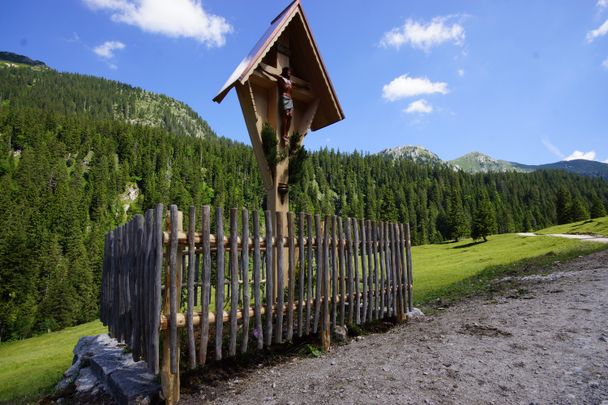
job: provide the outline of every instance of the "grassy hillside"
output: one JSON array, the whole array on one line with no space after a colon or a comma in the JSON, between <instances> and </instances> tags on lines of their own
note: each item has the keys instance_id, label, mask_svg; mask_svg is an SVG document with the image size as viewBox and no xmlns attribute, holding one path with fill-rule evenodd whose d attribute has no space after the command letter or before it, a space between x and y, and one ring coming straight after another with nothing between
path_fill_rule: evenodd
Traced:
<instances>
[{"instance_id":1,"label":"grassy hillside","mask_svg":"<svg viewBox=\"0 0 608 405\"><path fill-rule=\"evenodd\" d=\"M538 231L539 234L556 234L560 233L571 234L585 234L607 236L608 238L608 217L602 217L573 223L554 226Z\"/></svg>"},{"instance_id":2,"label":"grassy hillside","mask_svg":"<svg viewBox=\"0 0 608 405\"><path fill-rule=\"evenodd\" d=\"M596 251L608 248L607 245L583 242L558 238L526 238L511 234L492 236L487 243L473 243L470 239L455 243L446 243L413 247L415 305L421 305L438 298L450 300L478 292L492 278L522 267L549 265L557 260L563 261ZM80 336L103 333L106 329L96 320L90 323L29 339L0 344L0 401L12 401L35 398L50 391L70 364L72 357L72 349Z\"/></svg>"},{"instance_id":3,"label":"grassy hillside","mask_svg":"<svg viewBox=\"0 0 608 405\"><path fill-rule=\"evenodd\" d=\"M8 342L0 344L0 402L12 403L33 401L40 395L50 392L61 378L63 373L71 364L73 356L72 351L76 343L81 336L94 335L102 333L106 330L99 321L96 321L74 327L67 328L61 331L46 334L32 338L19 341Z\"/></svg>"}]
</instances>

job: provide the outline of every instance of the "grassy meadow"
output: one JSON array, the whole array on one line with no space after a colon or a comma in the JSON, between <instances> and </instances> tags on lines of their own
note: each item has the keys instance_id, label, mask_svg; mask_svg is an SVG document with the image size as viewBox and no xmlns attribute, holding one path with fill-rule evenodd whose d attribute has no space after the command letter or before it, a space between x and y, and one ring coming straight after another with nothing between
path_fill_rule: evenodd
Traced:
<instances>
[{"instance_id":1,"label":"grassy meadow","mask_svg":"<svg viewBox=\"0 0 608 405\"><path fill-rule=\"evenodd\" d=\"M586 234L608 236L608 216L605 217L597 218L578 222L554 226L538 231L539 234L556 234L560 233L575 234Z\"/></svg>"},{"instance_id":2,"label":"grassy meadow","mask_svg":"<svg viewBox=\"0 0 608 405\"><path fill-rule=\"evenodd\" d=\"M454 243L446 243L413 247L414 285L415 305L425 305L439 298L443 301L452 301L487 290L490 280L522 268L535 267L543 271L543 266L549 265L558 260L563 261L608 248L606 244L591 243L554 237L521 237L514 234L492 235L487 242L477 243L469 239ZM44 394L49 393L71 363L73 348L79 337L105 332L105 328L97 321L24 340L0 343L0 402L12 403L32 401ZM558 233L571 232L608 234L608 217L602 219L549 228L538 233Z\"/></svg>"}]
</instances>

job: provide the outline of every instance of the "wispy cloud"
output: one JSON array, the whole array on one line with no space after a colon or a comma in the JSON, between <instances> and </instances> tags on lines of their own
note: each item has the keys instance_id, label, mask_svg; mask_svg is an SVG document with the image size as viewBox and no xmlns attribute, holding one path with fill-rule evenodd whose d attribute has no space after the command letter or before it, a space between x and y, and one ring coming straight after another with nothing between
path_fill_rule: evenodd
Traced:
<instances>
[{"instance_id":1,"label":"wispy cloud","mask_svg":"<svg viewBox=\"0 0 608 405\"><path fill-rule=\"evenodd\" d=\"M607 70L608 70L608 58L606 58L602 63L602 67Z\"/></svg>"},{"instance_id":2,"label":"wispy cloud","mask_svg":"<svg viewBox=\"0 0 608 405\"><path fill-rule=\"evenodd\" d=\"M461 16L442 16L440 17L434 17L429 23L407 19L402 27L397 27L385 33L381 39L380 44L385 47L392 47L399 49L402 45L407 44L415 48L421 49L428 53L432 47L449 42L459 46L464 45L465 37L465 28L458 22L450 22Z\"/></svg>"},{"instance_id":3,"label":"wispy cloud","mask_svg":"<svg viewBox=\"0 0 608 405\"><path fill-rule=\"evenodd\" d=\"M579 159L587 160L591 160L592 161L596 159L596 152L593 150L586 152L575 150L573 153L563 159L563 160L567 161Z\"/></svg>"},{"instance_id":4,"label":"wispy cloud","mask_svg":"<svg viewBox=\"0 0 608 405\"><path fill-rule=\"evenodd\" d=\"M465 73L465 70L463 69L458 69L457 74L458 72L458 76L463 77L464 77Z\"/></svg>"},{"instance_id":5,"label":"wispy cloud","mask_svg":"<svg viewBox=\"0 0 608 405\"><path fill-rule=\"evenodd\" d=\"M601 10L608 8L608 0L598 0L596 4L597 7Z\"/></svg>"},{"instance_id":6,"label":"wispy cloud","mask_svg":"<svg viewBox=\"0 0 608 405\"><path fill-rule=\"evenodd\" d=\"M608 20L606 20L601 26L594 30L588 32L586 38L588 43L589 42L590 43L597 38L604 36L608 34Z\"/></svg>"},{"instance_id":7,"label":"wispy cloud","mask_svg":"<svg viewBox=\"0 0 608 405\"><path fill-rule=\"evenodd\" d=\"M562 159L566 156L560 150L560 149L551 142L548 137L544 137L541 141L542 141L543 145L554 155L560 159Z\"/></svg>"},{"instance_id":8,"label":"wispy cloud","mask_svg":"<svg viewBox=\"0 0 608 405\"><path fill-rule=\"evenodd\" d=\"M220 47L225 44L227 34L231 32L233 28L224 17L211 14L204 10L200 0L81 0L93 10L104 10L110 12L113 21L120 22L135 26L146 32L156 33L177 38L181 37L194 39L210 47L215 46Z\"/></svg>"},{"instance_id":9,"label":"wispy cloud","mask_svg":"<svg viewBox=\"0 0 608 405\"><path fill-rule=\"evenodd\" d=\"M409 97L412 97L427 94L436 94L434 93L444 94L448 93L448 85L444 82L433 82L425 77L409 77L406 73L396 78L389 83L383 86L383 98L389 101L395 101Z\"/></svg>"},{"instance_id":10,"label":"wispy cloud","mask_svg":"<svg viewBox=\"0 0 608 405\"><path fill-rule=\"evenodd\" d=\"M433 107L429 102L424 99L421 99L414 101L408 105L408 107L403 111L409 114L417 113L422 114L428 114L432 112L433 111Z\"/></svg>"},{"instance_id":11,"label":"wispy cloud","mask_svg":"<svg viewBox=\"0 0 608 405\"><path fill-rule=\"evenodd\" d=\"M94 48L93 52L99 56L105 59L111 59L115 56L113 51L125 49L125 44L119 41L107 41L102 44Z\"/></svg>"}]
</instances>

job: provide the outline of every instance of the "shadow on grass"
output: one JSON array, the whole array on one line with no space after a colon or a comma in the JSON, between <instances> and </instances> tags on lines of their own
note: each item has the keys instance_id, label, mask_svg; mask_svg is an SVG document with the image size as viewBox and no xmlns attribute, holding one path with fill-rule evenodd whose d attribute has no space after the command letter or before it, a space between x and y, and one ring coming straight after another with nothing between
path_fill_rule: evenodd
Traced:
<instances>
[{"instance_id":1,"label":"shadow on grass","mask_svg":"<svg viewBox=\"0 0 608 405\"><path fill-rule=\"evenodd\" d=\"M459 246L455 246L451 248L453 249L459 249L471 247L479 244L487 242L488 241L474 241L467 244Z\"/></svg>"},{"instance_id":2,"label":"shadow on grass","mask_svg":"<svg viewBox=\"0 0 608 405\"><path fill-rule=\"evenodd\" d=\"M555 262L565 263L573 260L582 255L586 255L608 249L608 245L594 244L588 243L567 251L557 253L552 251L540 256L520 260L509 264L490 266L475 275L441 288L418 295L414 292L414 302L415 306L421 307L424 313L432 313L466 299L476 296L484 296L491 298L515 286L517 281L498 283L496 281L507 276L522 276L534 274L547 274L560 269L554 266Z\"/></svg>"}]
</instances>

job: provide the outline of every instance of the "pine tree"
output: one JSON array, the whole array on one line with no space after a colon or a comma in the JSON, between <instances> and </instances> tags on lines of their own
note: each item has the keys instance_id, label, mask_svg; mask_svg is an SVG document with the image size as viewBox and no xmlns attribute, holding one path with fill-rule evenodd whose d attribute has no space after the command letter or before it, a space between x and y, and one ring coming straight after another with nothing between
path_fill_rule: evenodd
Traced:
<instances>
[{"instance_id":1,"label":"pine tree","mask_svg":"<svg viewBox=\"0 0 608 405\"><path fill-rule=\"evenodd\" d=\"M565 187L561 187L557 193L556 210L557 220L558 224L563 224L567 223L572 222L572 217L571 213L572 205L572 198L570 193Z\"/></svg>"},{"instance_id":2,"label":"pine tree","mask_svg":"<svg viewBox=\"0 0 608 405\"><path fill-rule=\"evenodd\" d=\"M478 208L474 216L474 217L471 229L471 237L475 240L483 238L484 242L487 241L487 236L488 236L496 232L497 227L495 211L487 196L483 196Z\"/></svg>"},{"instance_id":3,"label":"pine tree","mask_svg":"<svg viewBox=\"0 0 608 405\"><path fill-rule=\"evenodd\" d=\"M586 205L580 197L574 199L572 204L570 214L570 218L572 222L582 221L590 218L589 210Z\"/></svg>"},{"instance_id":4,"label":"pine tree","mask_svg":"<svg viewBox=\"0 0 608 405\"><path fill-rule=\"evenodd\" d=\"M590 214L591 218L598 218L606 216L606 210L604 205L601 199L595 194L594 194L592 198L592 205Z\"/></svg>"},{"instance_id":5,"label":"pine tree","mask_svg":"<svg viewBox=\"0 0 608 405\"><path fill-rule=\"evenodd\" d=\"M453 240L457 242L461 237L466 236L469 230L466 219L463 207L460 199L458 194L454 192L451 198L451 205L448 216L448 238Z\"/></svg>"}]
</instances>

